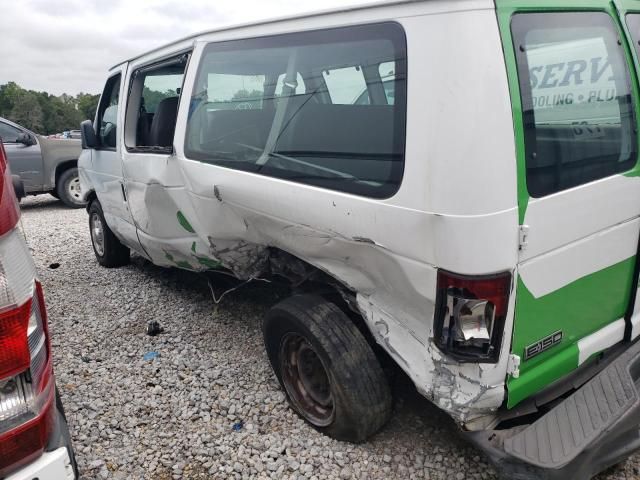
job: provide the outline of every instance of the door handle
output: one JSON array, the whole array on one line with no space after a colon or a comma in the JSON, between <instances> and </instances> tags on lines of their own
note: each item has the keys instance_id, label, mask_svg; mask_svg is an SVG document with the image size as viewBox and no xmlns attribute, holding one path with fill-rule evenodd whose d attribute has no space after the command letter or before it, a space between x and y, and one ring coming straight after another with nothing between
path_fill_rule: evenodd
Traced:
<instances>
[{"instance_id":1,"label":"door handle","mask_svg":"<svg viewBox=\"0 0 640 480\"><path fill-rule=\"evenodd\" d=\"M127 202L126 190L125 189L124 183L121 182L120 185L121 185L121 189L122 195L124 202Z\"/></svg>"}]
</instances>

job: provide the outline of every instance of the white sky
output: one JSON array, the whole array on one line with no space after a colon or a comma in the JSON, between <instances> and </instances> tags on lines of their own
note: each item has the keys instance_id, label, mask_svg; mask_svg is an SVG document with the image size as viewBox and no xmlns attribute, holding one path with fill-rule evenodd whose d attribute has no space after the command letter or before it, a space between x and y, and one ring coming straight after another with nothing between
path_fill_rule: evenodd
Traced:
<instances>
[{"instance_id":1,"label":"white sky","mask_svg":"<svg viewBox=\"0 0 640 480\"><path fill-rule=\"evenodd\" d=\"M353 4L366 3L370 0L233 0L3 0L0 17L0 85L12 80L24 88L48 92L54 94L101 93L108 68L124 59L190 34L219 26Z\"/></svg>"}]
</instances>

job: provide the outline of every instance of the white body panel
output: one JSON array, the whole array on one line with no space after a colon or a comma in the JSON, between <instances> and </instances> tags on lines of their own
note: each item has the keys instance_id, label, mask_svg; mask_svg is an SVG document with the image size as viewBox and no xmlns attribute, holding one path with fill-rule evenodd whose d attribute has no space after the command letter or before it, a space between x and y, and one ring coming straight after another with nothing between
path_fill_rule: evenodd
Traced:
<instances>
[{"instance_id":1,"label":"white body panel","mask_svg":"<svg viewBox=\"0 0 640 480\"><path fill-rule=\"evenodd\" d=\"M579 357L579 364L583 364L587 360L593 355L606 349L614 345L623 340L626 325L624 319L619 319L594 333L588 336L583 338L578 341Z\"/></svg>"},{"instance_id":2,"label":"white body panel","mask_svg":"<svg viewBox=\"0 0 640 480\"><path fill-rule=\"evenodd\" d=\"M536 299L557 290L587 275L628 259L636 254L638 232L640 228L640 219L636 218L596 232L586 237L562 246L522 263L519 269L520 276L529 290ZM629 178L616 176L610 179L618 183L618 179L623 179L627 182L640 182L638 178ZM594 217L601 213L601 217L607 218L606 212L595 212ZM534 236L534 249L537 242L539 227ZM606 210L612 212L611 207L607 203ZM528 253L529 243L523 254ZM547 212L548 216L552 216L551 212Z\"/></svg>"},{"instance_id":3,"label":"white body panel","mask_svg":"<svg viewBox=\"0 0 640 480\"><path fill-rule=\"evenodd\" d=\"M129 205L141 245L154 263L204 269L195 254L219 261L242 279L257 275L267 247L277 247L323 270L357 294L358 305L377 341L412 378L418 389L461 422L474 421L486 425L503 402L515 296L511 296L500 360L495 364L462 364L443 356L433 343L432 321L435 301L437 267L476 275L515 270L518 259L518 226L515 149L507 79L494 5L490 0L413 2L302 18L224 30L196 37L132 60L126 67L127 80L135 68L173 55L194 44L179 107L173 155L127 153L121 135L119 141ZM405 29L408 57L408 98L405 170L400 190L389 200L376 200L212 165L184 157L185 125L197 67L205 42L210 42L380 21L396 21ZM83 189L94 189L100 200L113 189L107 182L118 182L117 174L106 175L94 160L91 170L83 160ZM131 237L118 229L129 221L113 217L130 213L102 204L110 227L126 240ZM175 216L180 211L196 233L185 230ZM470 77L476 89L466 88Z\"/></svg>"}]
</instances>

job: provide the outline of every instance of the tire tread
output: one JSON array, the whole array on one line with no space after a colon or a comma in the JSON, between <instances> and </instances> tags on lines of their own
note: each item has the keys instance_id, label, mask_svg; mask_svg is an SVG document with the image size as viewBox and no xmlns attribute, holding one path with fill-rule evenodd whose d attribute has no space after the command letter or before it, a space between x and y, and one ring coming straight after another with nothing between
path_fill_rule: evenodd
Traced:
<instances>
[{"instance_id":1,"label":"tire tread","mask_svg":"<svg viewBox=\"0 0 640 480\"><path fill-rule=\"evenodd\" d=\"M327 368L335 376L340 377L338 388L346 404L344 415L340 418L337 410L335 423L327 427L318 429L337 439L358 442L363 441L381 428L389 418L391 411L391 395L388 383L383 371L371 347L353 322L334 304L320 296L306 294L289 297L272 308L267 315L263 324L265 343L273 369L282 385L277 357L280 337L283 332L281 323L283 318L292 318L304 325L326 353L329 364Z\"/></svg>"},{"instance_id":2,"label":"tire tread","mask_svg":"<svg viewBox=\"0 0 640 480\"><path fill-rule=\"evenodd\" d=\"M77 167L72 167L65 170L61 173L57 179L55 187L55 194L56 198L60 199L67 207L74 208L81 208L86 205L82 203L77 203L72 200L68 195L66 189L66 183L74 176L78 176L78 171Z\"/></svg>"},{"instance_id":3,"label":"tire tread","mask_svg":"<svg viewBox=\"0 0 640 480\"><path fill-rule=\"evenodd\" d=\"M92 213L97 213L100 217L103 226L104 236L104 255L100 256L93 246L94 252L99 264L107 268L114 268L126 265L130 262L130 250L127 246L123 245L117 237L113 233L106 222L101 206L97 199L92 201L88 211L90 220Z\"/></svg>"}]
</instances>

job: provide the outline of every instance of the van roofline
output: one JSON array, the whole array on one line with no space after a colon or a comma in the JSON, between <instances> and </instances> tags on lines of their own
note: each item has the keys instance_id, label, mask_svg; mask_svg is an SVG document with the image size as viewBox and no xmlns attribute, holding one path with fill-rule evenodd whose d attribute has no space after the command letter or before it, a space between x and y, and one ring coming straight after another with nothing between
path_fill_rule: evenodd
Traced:
<instances>
[{"instance_id":1,"label":"van roofline","mask_svg":"<svg viewBox=\"0 0 640 480\"><path fill-rule=\"evenodd\" d=\"M420 3L430 0L393 0L389 1L381 0L375 0L369 2L355 5L315 10L307 12L268 18L261 20L232 24L208 30L203 30L162 45L134 56L116 64L109 69L109 72L118 67L136 60L144 56L190 40L194 40L198 37L205 35L254 26L268 25L285 21L295 20L318 16L349 12L367 9L392 6L402 4Z\"/></svg>"}]
</instances>

